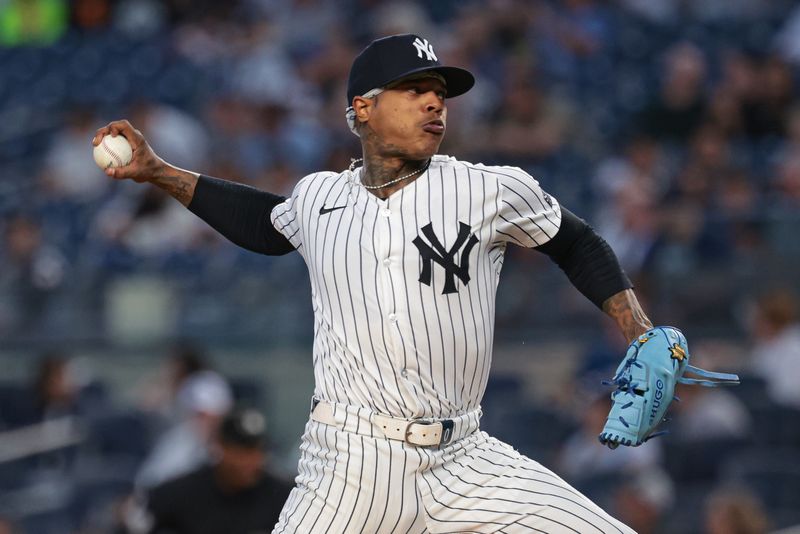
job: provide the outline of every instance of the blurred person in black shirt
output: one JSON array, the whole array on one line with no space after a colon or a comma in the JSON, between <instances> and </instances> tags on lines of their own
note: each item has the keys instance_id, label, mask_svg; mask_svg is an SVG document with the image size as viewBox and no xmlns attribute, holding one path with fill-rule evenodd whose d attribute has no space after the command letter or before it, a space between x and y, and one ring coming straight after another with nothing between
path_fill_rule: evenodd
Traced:
<instances>
[{"instance_id":1,"label":"blurred person in black shirt","mask_svg":"<svg viewBox=\"0 0 800 534\"><path fill-rule=\"evenodd\" d=\"M667 51L662 76L662 85L659 93L640 113L637 119L637 130L660 141L680 142L692 136L700 126L707 109L705 90L707 64L704 52L688 42L679 42Z\"/></svg>"},{"instance_id":2,"label":"blurred person in black shirt","mask_svg":"<svg viewBox=\"0 0 800 534\"><path fill-rule=\"evenodd\" d=\"M271 532L278 520L281 509L293 485L269 473L265 468L267 458L266 447L266 426L264 418L258 411L251 409L239 409L232 412L223 421L218 432L216 448L216 461L180 477L164 483L149 492L147 502L150 524L148 532L152 534L255 534Z\"/></svg>"},{"instance_id":3,"label":"blurred person in black shirt","mask_svg":"<svg viewBox=\"0 0 800 534\"><path fill-rule=\"evenodd\" d=\"M12 429L39 424L47 421L71 416L80 417L86 414L86 407L81 396L82 385L78 379L74 364L69 355L56 351L45 351L33 366L30 384L20 384L9 397L3 399L0 409L0 426Z\"/></svg>"},{"instance_id":4,"label":"blurred person in black shirt","mask_svg":"<svg viewBox=\"0 0 800 534\"><path fill-rule=\"evenodd\" d=\"M0 326L0 333L11 336L23 334L31 332L45 320L50 300L64 282L67 266L66 260L60 252L45 241L44 230L38 217L28 213L13 213L2 220L2 234L0 238Z\"/></svg>"}]
</instances>

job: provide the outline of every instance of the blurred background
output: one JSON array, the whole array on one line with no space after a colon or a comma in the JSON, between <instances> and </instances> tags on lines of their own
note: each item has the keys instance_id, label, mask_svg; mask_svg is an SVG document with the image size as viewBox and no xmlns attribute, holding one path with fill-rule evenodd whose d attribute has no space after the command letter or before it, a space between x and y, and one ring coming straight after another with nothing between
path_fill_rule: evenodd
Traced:
<instances>
[{"instance_id":1,"label":"blurred background","mask_svg":"<svg viewBox=\"0 0 800 534\"><path fill-rule=\"evenodd\" d=\"M611 375L626 346L618 332L542 254L509 248L499 288L494 373L485 396L483 427L553 469L640 533L763 533L800 524L800 337L797 305L800 214L800 6L792 0L458 0L414 1L344 0L5 0L0 3L0 533L124 532L130 517L130 495L201 463L214 426L233 403L253 405L267 415L272 471L291 478L312 391L310 289L300 255L269 258L237 249L156 188L108 180L92 161L90 142L96 127L126 117L145 134L158 154L175 165L287 195L301 176L319 169L342 170L361 149L344 122L345 82L352 58L371 38L409 31L430 38L440 59L472 69L478 80L472 92L451 102L444 152L477 163L519 165L561 202L591 223L614 247L654 322L683 328L697 366L741 373L743 385L727 390L686 389L672 409L671 434L634 449L607 451L595 441L610 403L599 381ZM188 446L197 454L166 454Z\"/></svg>"}]
</instances>

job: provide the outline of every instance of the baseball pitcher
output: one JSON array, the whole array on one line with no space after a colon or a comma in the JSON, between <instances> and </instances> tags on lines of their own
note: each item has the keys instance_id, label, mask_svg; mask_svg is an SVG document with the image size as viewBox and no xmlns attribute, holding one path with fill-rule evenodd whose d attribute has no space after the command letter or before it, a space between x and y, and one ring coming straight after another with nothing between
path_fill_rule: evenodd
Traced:
<instances>
[{"instance_id":1,"label":"baseball pitcher","mask_svg":"<svg viewBox=\"0 0 800 534\"><path fill-rule=\"evenodd\" d=\"M480 430L480 402L488 380L492 351L496 290L506 248L511 245L533 248L553 258L577 289L615 320L632 345L615 378L614 407L600 440L610 446L639 444L649 437L670 401L675 382L688 367L688 349L681 333L667 326L653 330L611 248L594 230L542 190L535 179L519 168L476 164L437 154L447 127L447 100L469 91L475 80L468 70L441 64L433 45L420 36L405 34L375 40L354 59L348 81L346 121L362 143L362 159L341 172L317 172L301 179L289 198L176 168L161 160L127 121L115 121L96 132L95 145L107 134L123 134L134 148L132 163L105 171L113 178L150 182L169 193L234 243L262 254L281 255L297 250L309 268L315 322L313 352L315 390L294 488L283 509L275 533L462 533L466 532L633 533L542 465ZM658 376L661 391L647 385ZM649 409L657 393L659 410Z\"/></svg>"}]
</instances>

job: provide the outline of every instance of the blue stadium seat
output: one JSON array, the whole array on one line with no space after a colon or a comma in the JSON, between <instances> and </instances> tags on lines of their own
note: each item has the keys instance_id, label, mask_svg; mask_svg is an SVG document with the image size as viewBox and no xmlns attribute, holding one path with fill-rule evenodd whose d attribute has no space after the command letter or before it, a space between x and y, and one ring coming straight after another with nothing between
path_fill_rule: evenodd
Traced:
<instances>
[{"instance_id":1,"label":"blue stadium seat","mask_svg":"<svg viewBox=\"0 0 800 534\"><path fill-rule=\"evenodd\" d=\"M91 419L88 423L88 437L85 447L96 456L112 459L123 459L135 462L142 460L151 448L153 438L152 422L147 415L135 410L130 410L106 414Z\"/></svg>"},{"instance_id":2,"label":"blue stadium seat","mask_svg":"<svg viewBox=\"0 0 800 534\"><path fill-rule=\"evenodd\" d=\"M30 391L26 386L15 382L0 382L0 430L14 428L29 423L34 417L34 405L31 401Z\"/></svg>"}]
</instances>

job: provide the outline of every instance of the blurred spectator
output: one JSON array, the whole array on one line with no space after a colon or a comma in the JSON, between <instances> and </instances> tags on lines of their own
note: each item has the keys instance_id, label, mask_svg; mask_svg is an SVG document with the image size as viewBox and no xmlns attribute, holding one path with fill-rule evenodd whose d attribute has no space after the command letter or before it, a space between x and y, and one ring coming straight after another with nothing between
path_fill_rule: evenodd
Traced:
<instances>
[{"instance_id":1,"label":"blurred spectator","mask_svg":"<svg viewBox=\"0 0 800 534\"><path fill-rule=\"evenodd\" d=\"M72 415L78 415L81 411L79 394L80 390L80 385L68 358L58 353L49 353L42 358L39 363L33 387L35 403L35 420L30 423Z\"/></svg>"},{"instance_id":2,"label":"blurred spectator","mask_svg":"<svg viewBox=\"0 0 800 534\"><path fill-rule=\"evenodd\" d=\"M778 49L784 58L796 65L800 64L800 5L797 5L784 19L784 25L775 37L775 44Z\"/></svg>"},{"instance_id":3,"label":"blurred spectator","mask_svg":"<svg viewBox=\"0 0 800 534\"><path fill-rule=\"evenodd\" d=\"M620 155L615 154L601 162L593 179L593 186L601 201L601 210L606 199L613 197L626 188L633 187L641 190L649 196L659 199L665 194L670 184L671 172L670 163L661 145L652 138L645 135L634 136L626 142Z\"/></svg>"},{"instance_id":4,"label":"blurred spectator","mask_svg":"<svg viewBox=\"0 0 800 534\"><path fill-rule=\"evenodd\" d=\"M676 201L668 204L662 204L659 215L661 231L658 242L654 245L652 253L652 264L656 272L661 275L684 276L701 268L701 253L703 236L702 231L704 221L702 207L695 203L681 202Z\"/></svg>"},{"instance_id":5,"label":"blurred spectator","mask_svg":"<svg viewBox=\"0 0 800 534\"><path fill-rule=\"evenodd\" d=\"M613 450L598 445L597 436L602 430L611 406L610 395L606 392L598 394L584 409L580 422L580 428L566 440L558 456L557 468L565 477L579 488L582 482L598 476L615 475L622 477L630 476L640 471L649 469L659 464L662 456L661 445L657 440L649 442L646 447L623 447Z\"/></svg>"},{"instance_id":6,"label":"blurred spectator","mask_svg":"<svg viewBox=\"0 0 800 534\"><path fill-rule=\"evenodd\" d=\"M649 184L638 181L618 188L603 206L598 218L598 231L615 251L623 268L632 276L637 276L648 262L658 239L658 213L657 197Z\"/></svg>"},{"instance_id":7,"label":"blurred spectator","mask_svg":"<svg viewBox=\"0 0 800 534\"><path fill-rule=\"evenodd\" d=\"M557 152L565 142L570 132L572 110L569 102L547 94L533 83L525 79L513 80L511 85L504 91L493 116L489 122L487 134L473 140L477 144L471 148L480 152L488 152L488 157L514 161L521 165L528 164L547 158ZM514 113L507 113L508 109L513 109Z\"/></svg>"},{"instance_id":8,"label":"blurred spectator","mask_svg":"<svg viewBox=\"0 0 800 534\"><path fill-rule=\"evenodd\" d=\"M682 201L689 202L693 201L704 205L710 203L721 185L736 170L732 160L732 148L728 140L721 131L707 123L703 123L690 138L689 152L684 165L676 177L676 193Z\"/></svg>"},{"instance_id":9,"label":"blurred spectator","mask_svg":"<svg viewBox=\"0 0 800 534\"><path fill-rule=\"evenodd\" d=\"M756 74L758 81L749 99L743 100L743 112L746 134L752 138L770 138L775 139L786 134L787 121L794 97L794 86L792 70L789 65L777 56L770 56L759 63Z\"/></svg>"},{"instance_id":10,"label":"blurred spectator","mask_svg":"<svg viewBox=\"0 0 800 534\"><path fill-rule=\"evenodd\" d=\"M343 18L345 11L338 5L322 0L290 0L283 2L268 2L275 25L276 34L285 49L296 57L303 57L322 45L327 34L338 29L338 24Z\"/></svg>"},{"instance_id":11,"label":"blurred spectator","mask_svg":"<svg viewBox=\"0 0 800 534\"><path fill-rule=\"evenodd\" d=\"M781 159L773 179L775 189L773 197L775 207L789 212L794 211L800 203L800 152L796 153L787 154L786 157ZM795 151L795 146L791 148Z\"/></svg>"},{"instance_id":12,"label":"blurred spectator","mask_svg":"<svg viewBox=\"0 0 800 534\"><path fill-rule=\"evenodd\" d=\"M129 115L130 121L143 131L156 152L164 158L178 167L204 169L208 167L208 162L210 146L209 136L205 125L192 115L173 107L144 100L140 100L130 108Z\"/></svg>"},{"instance_id":13,"label":"blurred spectator","mask_svg":"<svg viewBox=\"0 0 800 534\"><path fill-rule=\"evenodd\" d=\"M29 385L16 391L14 396L4 396L2 409L2 423L10 432L3 443L0 468L8 465L13 466L2 473L3 479L0 488L21 487L26 483L37 481L53 487L69 487L72 481L58 481L70 473L76 462L76 450L73 446L84 441L86 424L91 415L108 407L103 396L83 396L89 383L88 376L75 360L60 352L46 352L36 360ZM25 465L27 469L23 472L14 469L14 465Z\"/></svg>"},{"instance_id":14,"label":"blurred spectator","mask_svg":"<svg viewBox=\"0 0 800 534\"><path fill-rule=\"evenodd\" d=\"M626 9L644 18L653 23L667 25L674 22L679 15L680 5L676 0L620 0L620 4Z\"/></svg>"},{"instance_id":15,"label":"blurred spectator","mask_svg":"<svg viewBox=\"0 0 800 534\"><path fill-rule=\"evenodd\" d=\"M619 484L614 490L612 514L639 534L654 534L661 532L660 527L663 516L672 506L675 500L675 487L668 474L658 467L653 467L622 478Z\"/></svg>"},{"instance_id":16,"label":"blurred spectator","mask_svg":"<svg viewBox=\"0 0 800 534\"><path fill-rule=\"evenodd\" d=\"M669 187L670 171L667 158L661 146L652 138L642 135L631 138L625 146L623 155L609 158L599 164L593 184L598 200L597 227L619 258L622 265L630 275L636 277L647 263L658 238L658 205Z\"/></svg>"},{"instance_id":17,"label":"blurred spectator","mask_svg":"<svg viewBox=\"0 0 800 534\"><path fill-rule=\"evenodd\" d=\"M750 326L754 344L749 361L753 371L764 378L767 382L768 391L774 401L783 404L800 408L800 390L797 386L800 376L800 326L797 315L797 300L789 289L779 289L765 293L756 299Z\"/></svg>"},{"instance_id":18,"label":"blurred spectator","mask_svg":"<svg viewBox=\"0 0 800 534\"><path fill-rule=\"evenodd\" d=\"M585 347L585 351L582 355L577 369L575 373L576 379L582 385L579 389L589 392L591 398L582 400L594 400L595 395L599 396L601 391L598 386L604 380L610 379L615 373L616 369L627 350L628 342L620 332L616 324L612 321L603 318L600 322L601 333L593 337L592 342ZM643 307L647 305L644 295L641 300ZM609 394L611 390L602 390Z\"/></svg>"},{"instance_id":19,"label":"blurred spectator","mask_svg":"<svg viewBox=\"0 0 800 534\"><path fill-rule=\"evenodd\" d=\"M179 421L161 435L137 474L136 483L139 488L149 488L169 479L186 473L209 459L210 455L209 447L221 421L232 406L232 396L229 385L217 372L204 370L195 373L183 382L177 394L177 402L181 413Z\"/></svg>"},{"instance_id":20,"label":"blurred spectator","mask_svg":"<svg viewBox=\"0 0 800 534\"><path fill-rule=\"evenodd\" d=\"M7 332L13 330L24 332L32 331L44 318L50 298L57 291L64 281L66 266L65 259L59 251L45 243L40 222L36 217L23 214L16 214L9 217L5 222L0 257L3 267L0 271L0 291L6 297L0 301L0 332Z\"/></svg>"},{"instance_id":21,"label":"blurred spectator","mask_svg":"<svg viewBox=\"0 0 800 534\"><path fill-rule=\"evenodd\" d=\"M413 33L421 35L432 35L434 31L427 14L420 4L406 0L379 4L371 17L372 39L387 35L406 33Z\"/></svg>"},{"instance_id":22,"label":"blurred spectator","mask_svg":"<svg viewBox=\"0 0 800 534\"><path fill-rule=\"evenodd\" d=\"M679 142L689 137L697 130L706 112L706 104L705 86L707 65L703 51L689 43L683 42L672 46L666 53L664 63L660 91L656 99L649 103L637 119L637 130L650 135L660 140Z\"/></svg>"},{"instance_id":23,"label":"blurred spectator","mask_svg":"<svg viewBox=\"0 0 800 534\"><path fill-rule=\"evenodd\" d=\"M257 410L241 409L234 411L221 422L214 446L215 453L213 461L185 475L155 487L148 493L147 504L150 516L149 532L156 534L164 533L179 534L214 534L222 532L230 534L249 534L255 532L269 532L277 522L284 503L293 485L268 472L268 457L265 450L267 437L264 417Z\"/></svg>"},{"instance_id":24,"label":"blurred spectator","mask_svg":"<svg viewBox=\"0 0 800 534\"><path fill-rule=\"evenodd\" d=\"M72 16L73 22L79 29L86 30L97 30L103 28L107 24L110 17L111 9L111 4L110 0L74 0L72 3Z\"/></svg>"},{"instance_id":25,"label":"blurred spectator","mask_svg":"<svg viewBox=\"0 0 800 534\"><path fill-rule=\"evenodd\" d=\"M705 505L704 530L705 534L767 534L769 527L769 522L762 505L753 494L742 488L731 488L723 487L714 491L707 499Z\"/></svg>"},{"instance_id":26,"label":"blurred spectator","mask_svg":"<svg viewBox=\"0 0 800 534\"><path fill-rule=\"evenodd\" d=\"M761 0L705 0L702 2L690 2L683 5L692 19L707 23L725 23L729 24L755 16L768 10L768 3Z\"/></svg>"},{"instance_id":27,"label":"blurred spectator","mask_svg":"<svg viewBox=\"0 0 800 534\"><path fill-rule=\"evenodd\" d=\"M152 36L165 29L168 15L168 8L165 3L157 0L128 0L117 4L114 13L114 26L119 29L127 35L140 38Z\"/></svg>"},{"instance_id":28,"label":"blurred spectator","mask_svg":"<svg viewBox=\"0 0 800 534\"><path fill-rule=\"evenodd\" d=\"M743 439L751 435L752 421L745 405L731 393L722 389L713 390L697 386L689 386L679 385L675 392L681 401L672 404L670 410L675 419L670 426L670 433L674 438L683 442L693 442L705 440L714 440L722 438Z\"/></svg>"},{"instance_id":29,"label":"blurred spectator","mask_svg":"<svg viewBox=\"0 0 800 534\"><path fill-rule=\"evenodd\" d=\"M88 109L77 107L69 112L64 125L56 134L45 156L45 164L41 174L41 180L47 197L54 201L69 201L75 204L87 203L104 195L113 182L106 177L93 160L87 148L98 126L96 117Z\"/></svg>"},{"instance_id":30,"label":"blurred spectator","mask_svg":"<svg viewBox=\"0 0 800 534\"><path fill-rule=\"evenodd\" d=\"M506 9L497 11L503 11L511 22L521 27L521 33L525 33L525 23L527 18L533 18L530 24L532 36L537 42L543 71L551 79L568 82L579 90L581 86L593 82L592 77L598 65L602 53L607 46L611 30L609 13L605 2L594 0L569 0L558 3L539 3L538 8L532 10L529 2L516 2L516 11Z\"/></svg>"},{"instance_id":31,"label":"blurred spectator","mask_svg":"<svg viewBox=\"0 0 800 534\"><path fill-rule=\"evenodd\" d=\"M201 371L208 369L206 357L197 347L187 343L179 343L171 349L169 356L160 369L157 376L147 378L140 388L139 398L141 407L148 412L154 412L166 420L172 420L180 417L180 408L177 401L178 393L189 378Z\"/></svg>"},{"instance_id":32,"label":"blurred spectator","mask_svg":"<svg viewBox=\"0 0 800 534\"><path fill-rule=\"evenodd\" d=\"M138 192L131 192L128 188L103 207L94 223L95 237L103 250L124 257L159 260L182 253L189 252L208 242L210 231L206 225L181 205L172 201L170 197L156 188L145 188Z\"/></svg>"},{"instance_id":33,"label":"blurred spectator","mask_svg":"<svg viewBox=\"0 0 800 534\"><path fill-rule=\"evenodd\" d=\"M251 24L245 28L246 41L237 54L233 63L230 67L230 86L235 93L247 101L254 102L284 102L304 93L302 83L298 78L295 65L288 55L287 47L281 41L280 27L273 21L263 21L257 24ZM294 19L293 25L302 20Z\"/></svg>"}]
</instances>

